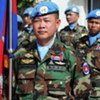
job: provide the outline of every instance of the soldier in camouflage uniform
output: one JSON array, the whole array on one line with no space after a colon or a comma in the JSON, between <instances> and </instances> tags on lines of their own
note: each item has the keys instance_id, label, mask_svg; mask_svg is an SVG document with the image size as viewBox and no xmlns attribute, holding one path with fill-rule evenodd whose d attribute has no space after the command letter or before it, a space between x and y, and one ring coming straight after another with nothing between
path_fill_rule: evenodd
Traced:
<instances>
[{"instance_id":1,"label":"soldier in camouflage uniform","mask_svg":"<svg viewBox=\"0 0 100 100\"><path fill-rule=\"evenodd\" d=\"M81 95L86 93L91 87L89 78L89 74L84 76L83 72L81 71L80 66L75 66L77 65L76 58L72 51L70 47L61 42L57 37L56 39L57 30L60 24L60 20L58 16L59 15L59 11L58 7L55 3L51 2L43 2L38 4L35 8L35 14L31 17L33 17L33 23L34 33L37 38L33 43L28 43L24 44L24 47L19 47L17 51L14 53L14 57L15 56L13 60L14 64L14 74L12 74L16 77L14 78L13 83L15 80L14 87L15 91L13 96L14 100L17 98L17 100L66 100L75 100L75 98L81 97ZM72 89L74 93L72 94Z\"/></svg>"},{"instance_id":2,"label":"soldier in camouflage uniform","mask_svg":"<svg viewBox=\"0 0 100 100\"><path fill-rule=\"evenodd\" d=\"M24 28L26 32L30 33L31 34L33 30L32 23L32 19L30 18L33 10L35 9L33 7L29 7L26 9L25 10L23 13L23 17L25 24Z\"/></svg>"},{"instance_id":3,"label":"soldier in camouflage uniform","mask_svg":"<svg viewBox=\"0 0 100 100\"><path fill-rule=\"evenodd\" d=\"M64 27L62 30L61 28L60 35L62 42L68 43L67 44L72 46L72 48L73 46L75 50L77 46L76 47L76 42L78 42L81 37L84 37L82 36L87 34L87 30L86 27L78 24L79 14L79 8L76 6L72 6L68 8L65 10L66 19L69 25Z\"/></svg>"},{"instance_id":4,"label":"soldier in camouflage uniform","mask_svg":"<svg viewBox=\"0 0 100 100\"><path fill-rule=\"evenodd\" d=\"M23 41L24 42L28 41L33 42L34 38L35 40L36 38L33 33L32 21L31 17L32 11L35 9L32 7L30 7L26 9L25 10L23 14L23 18L26 25L23 27L22 26L22 31L20 35L19 33L18 40L18 44L21 45Z\"/></svg>"},{"instance_id":5,"label":"soldier in camouflage uniform","mask_svg":"<svg viewBox=\"0 0 100 100\"><path fill-rule=\"evenodd\" d=\"M100 100L100 9L97 9L92 11L88 14L87 19L89 32L87 36L83 36L85 37L81 38L80 43L80 47L84 46L83 47L85 48L84 50L82 49L83 52L85 50L85 61L89 64L87 65L91 68L89 70L91 82L92 83L92 87L93 87L91 91L90 90L89 100ZM81 49L80 50L81 52Z\"/></svg>"}]
</instances>

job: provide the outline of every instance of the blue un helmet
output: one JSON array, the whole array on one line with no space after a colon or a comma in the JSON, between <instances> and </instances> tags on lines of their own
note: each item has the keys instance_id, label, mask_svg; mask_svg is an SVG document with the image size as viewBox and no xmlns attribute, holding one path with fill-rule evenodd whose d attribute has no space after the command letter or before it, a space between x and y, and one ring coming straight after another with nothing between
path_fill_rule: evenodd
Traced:
<instances>
[{"instance_id":1,"label":"blue un helmet","mask_svg":"<svg viewBox=\"0 0 100 100\"><path fill-rule=\"evenodd\" d=\"M96 18L100 18L100 9L97 9L93 10L90 12L86 18L87 19Z\"/></svg>"},{"instance_id":2,"label":"blue un helmet","mask_svg":"<svg viewBox=\"0 0 100 100\"><path fill-rule=\"evenodd\" d=\"M19 15L17 15L17 22L22 23L23 23L23 20L21 16Z\"/></svg>"},{"instance_id":3,"label":"blue un helmet","mask_svg":"<svg viewBox=\"0 0 100 100\"><path fill-rule=\"evenodd\" d=\"M71 6L65 10L65 15L67 12L71 12L69 11L79 14L80 11L78 7L76 6Z\"/></svg>"},{"instance_id":4,"label":"blue un helmet","mask_svg":"<svg viewBox=\"0 0 100 100\"><path fill-rule=\"evenodd\" d=\"M25 10L23 14L24 15L28 15L30 17L34 9L33 7L30 7L26 9Z\"/></svg>"},{"instance_id":5,"label":"blue un helmet","mask_svg":"<svg viewBox=\"0 0 100 100\"><path fill-rule=\"evenodd\" d=\"M54 13L59 13L59 9L57 5L55 3L47 1L39 3L36 7L35 5L35 10L33 12L31 16L32 18L35 17L44 15Z\"/></svg>"}]
</instances>

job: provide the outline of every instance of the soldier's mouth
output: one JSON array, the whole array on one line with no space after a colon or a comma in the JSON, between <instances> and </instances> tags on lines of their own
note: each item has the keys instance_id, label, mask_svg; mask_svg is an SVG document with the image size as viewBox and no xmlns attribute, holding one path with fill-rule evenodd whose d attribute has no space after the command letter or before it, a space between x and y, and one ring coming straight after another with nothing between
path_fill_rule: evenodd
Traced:
<instances>
[{"instance_id":1,"label":"soldier's mouth","mask_svg":"<svg viewBox=\"0 0 100 100\"><path fill-rule=\"evenodd\" d=\"M45 31L38 31L39 34L44 34L48 32Z\"/></svg>"}]
</instances>

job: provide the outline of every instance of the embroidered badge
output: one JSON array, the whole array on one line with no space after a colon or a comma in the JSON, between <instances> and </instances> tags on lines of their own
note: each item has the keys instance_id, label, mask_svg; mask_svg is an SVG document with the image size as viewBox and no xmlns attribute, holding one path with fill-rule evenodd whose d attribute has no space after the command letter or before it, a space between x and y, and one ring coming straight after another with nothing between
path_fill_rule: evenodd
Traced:
<instances>
[{"instance_id":1,"label":"embroidered badge","mask_svg":"<svg viewBox=\"0 0 100 100\"><path fill-rule=\"evenodd\" d=\"M96 48L96 50L100 50L100 45L97 45Z\"/></svg>"},{"instance_id":2,"label":"embroidered badge","mask_svg":"<svg viewBox=\"0 0 100 100\"><path fill-rule=\"evenodd\" d=\"M33 55L29 53L26 53L24 56L28 58L33 57Z\"/></svg>"},{"instance_id":3,"label":"embroidered badge","mask_svg":"<svg viewBox=\"0 0 100 100\"><path fill-rule=\"evenodd\" d=\"M24 64L27 64L35 62L32 60L34 59L23 59L20 61Z\"/></svg>"},{"instance_id":4,"label":"embroidered badge","mask_svg":"<svg viewBox=\"0 0 100 100\"><path fill-rule=\"evenodd\" d=\"M40 13L43 14L48 13L48 7L46 6L42 6L40 9Z\"/></svg>"},{"instance_id":5,"label":"embroidered badge","mask_svg":"<svg viewBox=\"0 0 100 100\"><path fill-rule=\"evenodd\" d=\"M81 43L79 44L81 48L82 47L86 46L86 44Z\"/></svg>"},{"instance_id":6,"label":"embroidered badge","mask_svg":"<svg viewBox=\"0 0 100 100\"><path fill-rule=\"evenodd\" d=\"M51 59L54 60L63 61L63 60L64 55L62 51L60 54L56 56L57 55L51 55Z\"/></svg>"},{"instance_id":7,"label":"embroidered badge","mask_svg":"<svg viewBox=\"0 0 100 100\"><path fill-rule=\"evenodd\" d=\"M61 65L65 65L67 63L59 61L57 61L59 62L55 61L55 64Z\"/></svg>"},{"instance_id":8,"label":"embroidered badge","mask_svg":"<svg viewBox=\"0 0 100 100\"><path fill-rule=\"evenodd\" d=\"M89 74L89 65L85 62L82 67L82 70L85 75Z\"/></svg>"},{"instance_id":9,"label":"embroidered badge","mask_svg":"<svg viewBox=\"0 0 100 100\"><path fill-rule=\"evenodd\" d=\"M71 10L77 12L77 10L78 9L74 8Z\"/></svg>"},{"instance_id":10,"label":"embroidered badge","mask_svg":"<svg viewBox=\"0 0 100 100\"><path fill-rule=\"evenodd\" d=\"M98 16L100 16L100 11L97 11L96 14Z\"/></svg>"}]
</instances>

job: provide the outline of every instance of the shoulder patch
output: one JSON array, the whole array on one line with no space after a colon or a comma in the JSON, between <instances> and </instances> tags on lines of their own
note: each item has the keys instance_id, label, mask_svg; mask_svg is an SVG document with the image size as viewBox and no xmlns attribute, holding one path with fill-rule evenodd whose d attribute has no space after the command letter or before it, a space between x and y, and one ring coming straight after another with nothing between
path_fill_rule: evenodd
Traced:
<instances>
[{"instance_id":1,"label":"shoulder patch","mask_svg":"<svg viewBox=\"0 0 100 100\"><path fill-rule=\"evenodd\" d=\"M85 62L82 66L82 70L85 75L88 75L90 73L89 69L89 65Z\"/></svg>"}]
</instances>

